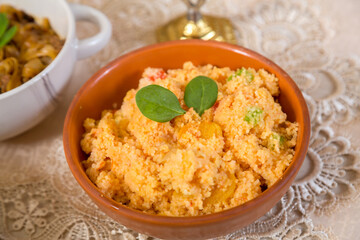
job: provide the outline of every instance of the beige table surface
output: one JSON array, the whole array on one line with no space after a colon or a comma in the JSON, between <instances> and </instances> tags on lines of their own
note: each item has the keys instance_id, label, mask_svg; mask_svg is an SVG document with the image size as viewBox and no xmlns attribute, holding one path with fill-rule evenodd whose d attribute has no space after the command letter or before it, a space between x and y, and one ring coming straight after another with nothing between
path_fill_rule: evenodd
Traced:
<instances>
[{"instance_id":1,"label":"beige table surface","mask_svg":"<svg viewBox=\"0 0 360 240\"><path fill-rule=\"evenodd\" d=\"M359 113L360 91L360 0L307 0L302 1L288 0L279 1L273 0L208 0L203 9L205 13L229 17L236 27L239 44L254 49L279 63L298 83L304 92L312 114L313 136L310 149L318 158L309 155L297 180L279 205L256 223L234 234L231 239L295 239L360 239L360 152L360 134ZM133 49L156 42L154 29L186 11L182 2L178 0L80 0L71 1L90 5L103 11L114 24L114 34L108 46L94 57L77 62L63 100L57 110L35 128L17 137L0 143L0 239L147 239L146 235L140 235L115 223L96 208L76 183L67 167L62 147L62 126L67 108L73 96L82 84L102 66L116 57ZM78 36L85 37L97 31L91 24L78 23ZM310 166L318 161L322 163L320 172L313 173ZM340 85L345 86L345 91L339 94L334 93ZM278 219L277 224L270 219ZM343 159L341 163L335 159Z\"/></svg>"}]
</instances>

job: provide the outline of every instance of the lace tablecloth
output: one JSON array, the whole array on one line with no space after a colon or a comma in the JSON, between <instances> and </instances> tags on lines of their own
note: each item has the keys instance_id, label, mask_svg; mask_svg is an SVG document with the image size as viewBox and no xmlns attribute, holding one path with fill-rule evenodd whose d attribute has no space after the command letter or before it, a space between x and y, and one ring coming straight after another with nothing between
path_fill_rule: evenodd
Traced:
<instances>
[{"instance_id":1,"label":"lace tablecloth","mask_svg":"<svg viewBox=\"0 0 360 240\"><path fill-rule=\"evenodd\" d=\"M322 1L318 0L264 0L208 0L203 9L205 13L231 18L239 44L259 52L278 63L294 78L303 91L311 113L312 129L311 143L306 160L297 179L284 197L270 212L253 224L221 239L359 239L360 213L360 141L357 137L360 133L359 115L360 105L360 50L358 43L360 38L359 17L360 1L356 0L339 1L335 0ZM21 136L0 143L0 239L149 239L144 235L138 234L116 223L99 211L78 185L69 170L63 152L61 132L66 110L75 92L94 72L111 60L130 50L156 42L155 29L186 11L185 6L181 0L79 0L75 2L88 4L101 10L110 18L114 26L113 36L108 46L94 57L77 63L65 96L57 111L36 127ZM90 24L78 23L79 37L97 32Z\"/></svg>"}]
</instances>

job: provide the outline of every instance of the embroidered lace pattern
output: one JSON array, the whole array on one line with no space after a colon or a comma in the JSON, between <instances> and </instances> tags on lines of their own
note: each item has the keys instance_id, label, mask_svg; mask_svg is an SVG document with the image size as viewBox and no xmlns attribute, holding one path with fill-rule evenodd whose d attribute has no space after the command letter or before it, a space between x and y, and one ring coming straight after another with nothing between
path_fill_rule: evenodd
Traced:
<instances>
[{"instance_id":1,"label":"embroidered lace pattern","mask_svg":"<svg viewBox=\"0 0 360 240\"><path fill-rule=\"evenodd\" d=\"M204 13L212 13L230 18L235 26L238 43L262 54L275 61L290 74L302 90L310 110L312 127L310 146L305 162L294 183L279 203L264 216L254 223L234 233L218 239L334 239L331 231L313 222L312 217L335 213L341 207L345 208L358 197L360 190L360 145L351 141L354 136L349 133L343 134L337 130L358 120L360 107L360 60L356 57L344 59L331 55L324 47L324 41L334 33L325 21L320 21L319 12L315 6L305 1L286 0L250 1L252 8L244 9L241 5L243 1L231 0L223 1L209 0L204 7ZM126 228L108 217L95 206L76 182L67 165L63 151L61 130L66 108L79 84L72 83L66 96L58 111L33 130L17 138L0 143L0 239L113 239L144 240L150 238ZM113 36L108 46L95 57L85 60L85 64L91 66L91 74L111 60L128 51L156 42L154 31L159 26L186 11L185 6L181 1L169 0L126 0L122 1L100 0L76 0L75 2L88 4L101 10L109 17L114 25ZM80 28L83 33L93 32L89 24Z\"/></svg>"}]
</instances>

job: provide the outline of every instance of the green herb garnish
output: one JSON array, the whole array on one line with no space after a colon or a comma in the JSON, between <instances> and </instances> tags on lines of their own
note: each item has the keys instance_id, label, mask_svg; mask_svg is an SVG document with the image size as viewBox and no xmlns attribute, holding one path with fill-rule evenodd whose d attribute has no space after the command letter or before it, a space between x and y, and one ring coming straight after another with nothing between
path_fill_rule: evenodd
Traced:
<instances>
[{"instance_id":1,"label":"green herb garnish","mask_svg":"<svg viewBox=\"0 0 360 240\"><path fill-rule=\"evenodd\" d=\"M253 81L254 77L253 73L247 70L243 67L241 69L237 69L237 71L233 74L228 77L227 81L229 81L233 80L234 77L238 76L242 76L243 73L245 73L245 78L247 83L249 83Z\"/></svg>"},{"instance_id":2,"label":"green herb garnish","mask_svg":"<svg viewBox=\"0 0 360 240\"><path fill-rule=\"evenodd\" d=\"M254 79L254 77L253 73L249 72L251 71L246 70L246 76L245 74L247 83L251 83Z\"/></svg>"},{"instance_id":3,"label":"green herb garnish","mask_svg":"<svg viewBox=\"0 0 360 240\"><path fill-rule=\"evenodd\" d=\"M241 69L237 69L235 73L235 74L230 75L227 80L228 81L230 81L234 78L232 77L241 76L242 72L246 69L242 68Z\"/></svg>"},{"instance_id":4,"label":"green herb garnish","mask_svg":"<svg viewBox=\"0 0 360 240\"><path fill-rule=\"evenodd\" d=\"M283 148L285 141L285 137L277 133L272 133L274 134L271 134L269 138L269 142L268 147L273 150L274 150L276 146L279 148Z\"/></svg>"},{"instance_id":5,"label":"green herb garnish","mask_svg":"<svg viewBox=\"0 0 360 240\"><path fill-rule=\"evenodd\" d=\"M0 48L6 45L14 36L16 34L17 28L16 26L12 26L12 27L8 29L9 23L9 21L5 13L0 13Z\"/></svg>"},{"instance_id":6,"label":"green herb garnish","mask_svg":"<svg viewBox=\"0 0 360 240\"><path fill-rule=\"evenodd\" d=\"M218 87L216 82L210 78L203 76L197 76L189 82L185 89L184 99L186 104L189 108L193 107L194 110L201 116L204 112L206 110L213 106L217 99L218 93Z\"/></svg>"},{"instance_id":7,"label":"green herb garnish","mask_svg":"<svg viewBox=\"0 0 360 240\"><path fill-rule=\"evenodd\" d=\"M257 107L250 107L247 112L244 118L244 122L245 121L254 126L258 124L261 119L263 114L263 110Z\"/></svg>"},{"instance_id":8,"label":"green herb garnish","mask_svg":"<svg viewBox=\"0 0 360 240\"><path fill-rule=\"evenodd\" d=\"M181 108L179 101L174 93L167 89L158 85L153 84L140 89L137 93L135 97L136 103L139 109L144 116L154 121L161 122L165 122L169 121L175 117L183 114L187 112Z\"/></svg>"},{"instance_id":9,"label":"green herb garnish","mask_svg":"<svg viewBox=\"0 0 360 240\"><path fill-rule=\"evenodd\" d=\"M154 121L161 122L165 122L169 121L175 117L186 113L186 111L182 109L177 98L174 93L167 89L158 85L153 84L140 89L135 96L136 103L139 109L144 116ZM185 89L184 98L186 104L189 108L193 107L196 112L201 116L204 112L206 110L213 106L217 99L218 89L216 82L210 78L203 76L198 76L191 80Z\"/></svg>"},{"instance_id":10,"label":"green herb garnish","mask_svg":"<svg viewBox=\"0 0 360 240\"><path fill-rule=\"evenodd\" d=\"M246 68L240 68L242 69L238 69L235 73L235 76L241 76L245 69Z\"/></svg>"},{"instance_id":11,"label":"green herb garnish","mask_svg":"<svg viewBox=\"0 0 360 240\"><path fill-rule=\"evenodd\" d=\"M280 136L279 142L280 146L283 146L285 142L285 137L281 135Z\"/></svg>"}]
</instances>

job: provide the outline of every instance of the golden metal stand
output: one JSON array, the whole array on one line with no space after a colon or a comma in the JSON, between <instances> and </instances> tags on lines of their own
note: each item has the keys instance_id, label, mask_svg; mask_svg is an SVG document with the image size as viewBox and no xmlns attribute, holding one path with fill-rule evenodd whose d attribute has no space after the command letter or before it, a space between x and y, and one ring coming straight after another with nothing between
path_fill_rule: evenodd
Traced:
<instances>
[{"instance_id":1,"label":"golden metal stand","mask_svg":"<svg viewBox=\"0 0 360 240\"><path fill-rule=\"evenodd\" d=\"M186 16L182 16L171 21L157 30L157 39L159 42L172 40L185 39L193 39L214 40L227 42L231 43L236 44L236 41L232 24L228 19L218 17L208 16L202 16L199 10L205 1L206 0L199 0L195 3L190 0L183 0L188 6L188 12Z\"/></svg>"}]
</instances>

